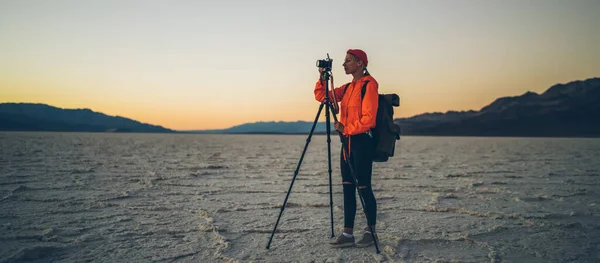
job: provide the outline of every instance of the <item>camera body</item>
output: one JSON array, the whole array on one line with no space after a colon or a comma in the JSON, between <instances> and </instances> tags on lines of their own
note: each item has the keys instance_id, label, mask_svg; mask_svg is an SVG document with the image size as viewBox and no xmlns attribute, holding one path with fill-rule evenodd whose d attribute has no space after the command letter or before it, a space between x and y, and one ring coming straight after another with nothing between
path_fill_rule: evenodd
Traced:
<instances>
[{"instance_id":1,"label":"camera body","mask_svg":"<svg viewBox=\"0 0 600 263\"><path fill-rule=\"evenodd\" d=\"M323 68L329 70L332 68L332 60L328 58L327 59L319 60L317 60L316 65L319 68Z\"/></svg>"},{"instance_id":2,"label":"camera body","mask_svg":"<svg viewBox=\"0 0 600 263\"><path fill-rule=\"evenodd\" d=\"M334 61L330 58L328 52L327 54L327 58L322 60L318 60L316 61L316 65L318 68L322 68L326 70L327 71L331 71L332 67L332 62Z\"/></svg>"}]
</instances>

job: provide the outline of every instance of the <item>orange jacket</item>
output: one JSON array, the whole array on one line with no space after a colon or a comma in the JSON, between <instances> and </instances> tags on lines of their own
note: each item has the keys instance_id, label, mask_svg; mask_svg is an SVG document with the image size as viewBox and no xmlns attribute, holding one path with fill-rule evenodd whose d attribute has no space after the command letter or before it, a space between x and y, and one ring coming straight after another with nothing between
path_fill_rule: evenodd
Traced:
<instances>
[{"instance_id":1,"label":"orange jacket","mask_svg":"<svg viewBox=\"0 0 600 263\"><path fill-rule=\"evenodd\" d=\"M334 89L335 95L340 104L340 115L339 122L344 125L344 135L354 135L368 132L370 128L375 127L378 104L378 82L371 76L365 76L356 81L352 81L344 92L345 84ZM315 99L320 102L323 102L325 95L325 85L324 80L318 80L314 89ZM366 91L361 104L361 90L365 81L369 81L366 88ZM329 94L331 98L331 90Z\"/></svg>"}]
</instances>

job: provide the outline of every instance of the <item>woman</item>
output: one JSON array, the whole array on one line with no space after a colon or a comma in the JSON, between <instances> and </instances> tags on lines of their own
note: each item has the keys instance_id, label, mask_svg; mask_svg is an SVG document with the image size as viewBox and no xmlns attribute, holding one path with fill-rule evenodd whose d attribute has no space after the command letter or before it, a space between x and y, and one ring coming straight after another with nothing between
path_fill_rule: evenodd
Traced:
<instances>
[{"instance_id":1,"label":"woman","mask_svg":"<svg viewBox=\"0 0 600 263\"><path fill-rule=\"evenodd\" d=\"M355 243L353 232L355 215L357 210L356 191L353 178L351 174L349 164L353 165L355 175L358 181L360 191L365 202L365 207L368 225L375 231L377 207L371 184L372 166L373 162L372 155L374 145L369 130L376 125L376 117L378 105L378 83L367 71L368 60L365 52L358 49L348 49L343 65L345 73L353 75L353 80L349 83L334 89L335 98L340 102L340 114L339 122L334 123L334 128L344 136L349 152L348 156L342 151L340 159L344 200L344 229L342 234L330 244L334 247L346 247L355 245L359 247L365 247L374 243L369 227L367 226L361 240ZM314 89L315 99L321 103L324 99L326 90L323 75L321 76ZM363 95L362 88L366 83L366 88ZM323 69L318 69L321 74Z\"/></svg>"}]
</instances>

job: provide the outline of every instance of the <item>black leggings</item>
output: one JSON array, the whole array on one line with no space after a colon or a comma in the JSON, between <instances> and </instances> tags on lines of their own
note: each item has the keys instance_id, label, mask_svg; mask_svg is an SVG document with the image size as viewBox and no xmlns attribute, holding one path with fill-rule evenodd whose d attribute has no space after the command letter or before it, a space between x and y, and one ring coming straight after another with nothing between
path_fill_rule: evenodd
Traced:
<instances>
[{"instance_id":1,"label":"black leggings","mask_svg":"<svg viewBox=\"0 0 600 263\"><path fill-rule=\"evenodd\" d=\"M355 135L350 136L349 140L346 140L346 144L350 149L350 156L349 160L353 167L354 174L358 181L360 191L365 203L366 216L368 225L376 225L376 220L377 206L375 197L371 187L372 164L373 164L372 155L374 145L371 137L366 134ZM344 228L354 228L354 221L357 207L355 182L352 176L350 168L344 157L343 148L340 157L341 172L343 184L344 202Z\"/></svg>"}]
</instances>

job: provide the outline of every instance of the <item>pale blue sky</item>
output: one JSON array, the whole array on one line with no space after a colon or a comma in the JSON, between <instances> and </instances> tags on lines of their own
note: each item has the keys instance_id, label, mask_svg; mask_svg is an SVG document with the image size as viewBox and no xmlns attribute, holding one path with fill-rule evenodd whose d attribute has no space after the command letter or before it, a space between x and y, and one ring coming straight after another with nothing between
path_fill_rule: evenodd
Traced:
<instances>
[{"instance_id":1,"label":"pale blue sky","mask_svg":"<svg viewBox=\"0 0 600 263\"><path fill-rule=\"evenodd\" d=\"M313 120L318 106L312 93L317 76L315 61L329 54L334 60L333 73L336 87L350 80L343 72L341 64L347 48L363 48L369 56L369 70L380 83L380 93L399 93L403 104L396 112L399 118L426 112L479 109L500 96L516 96L528 91L542 92L553 84L600 76L600 53L597 47L600 42L600 1L440 1L125 1L1 1L0 7L0 101L39 102L67 108L87 108L113 115L120 115L176 129L199 129L224 128L245 122Z\"/></svg>"}]
</instances>

